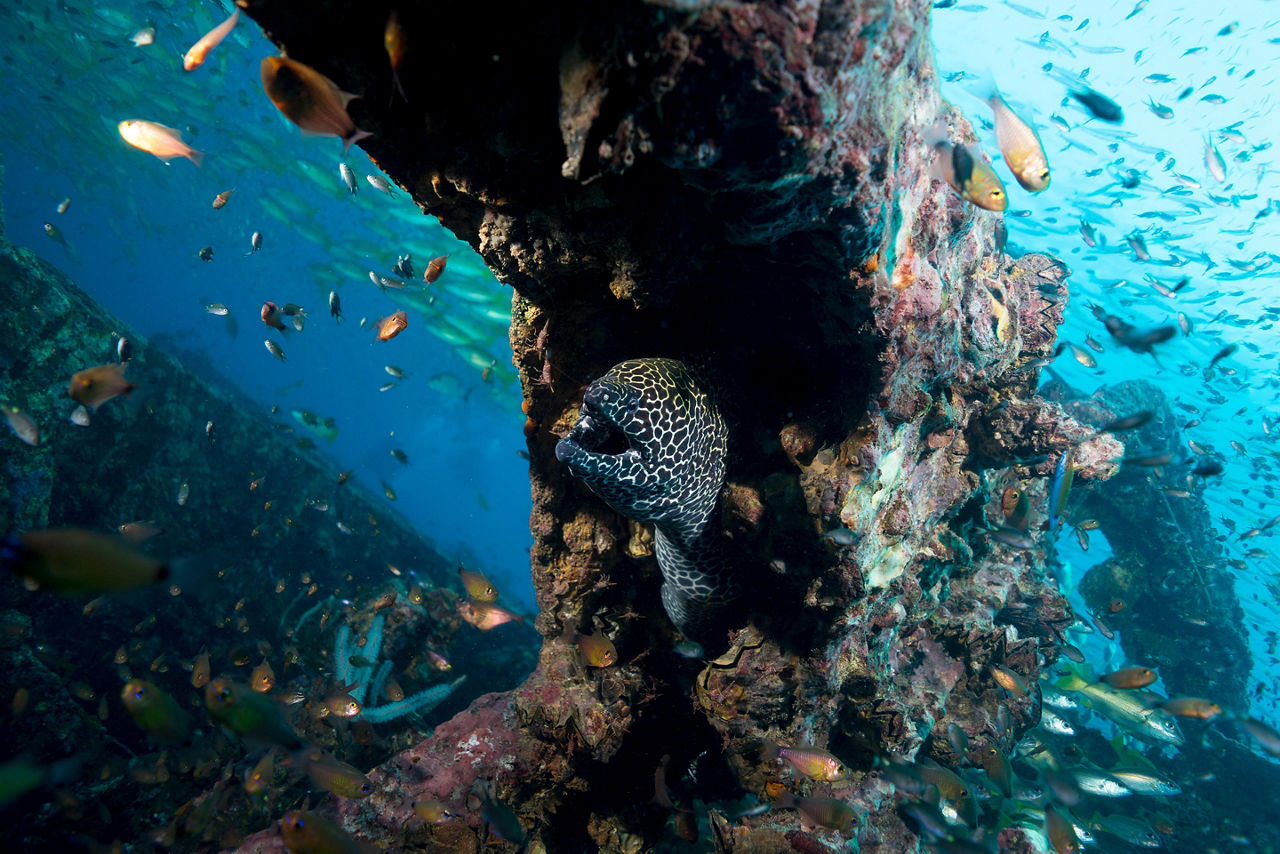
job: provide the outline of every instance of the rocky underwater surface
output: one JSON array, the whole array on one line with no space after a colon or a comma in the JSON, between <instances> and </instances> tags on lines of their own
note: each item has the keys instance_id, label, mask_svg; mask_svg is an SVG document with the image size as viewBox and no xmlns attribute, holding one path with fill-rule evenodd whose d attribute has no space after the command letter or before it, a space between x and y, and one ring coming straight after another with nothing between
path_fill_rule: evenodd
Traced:
<instances>
[{"instance_id":1,"label":"rocky underwater surface","mask_svg":"<svg viewBox=\"0 0 1280 854\"><path fill-rule=\"evenodd\" d=\"M367 734L313 719L302 734L368 775L359 797L333 787L306 820L336 825L315 851L355 850L345 835L385 850L471 852L1064 850L1060 827L1069 806L1084 823L1123 773L1171 850L1208 850L1234 835L1265 851L1280 845L1272 808L1277 772L1232 725L1131 709L1131 725L1163 728L1146 749L1091 728L1051 729L1075 631L1113 631L1129 659L1155 666L1169 691L1246 708L1250 659L1238 604L1203 500L1150 501L1151 473L1172 490L1185 482L1174 470L1121 463L1183 442L1163 391L1146 381L1120 383L1084 400L1060 383L1039 384L1070 294L1070 269L1047 255L1007 256L1001 215L972 207L932 176L924 132L941 115L955 138L971 138L969 120L939 98L925 0L749 3L686 0L397 8L407 48L393 78L384 42L390 4L251 0L240 5L284 51L361 96L348 107L370 157L429 213L473 246L514 296L511 341L524 396L534 505L532 566L542 647L527 679L532 634L509 625L477 645L460 643L460 583L430 546L220 389L139 340L137 401L109 403L97 418L121 421L109 436L66 423L65 371L111 360L115 324L59 274L22 250L3 246L0 273L16 284L0 317L4 382L57 432L39 447L3 456L5 529L122 523L154 513L154 495L192 486L153 551L220 554L215 591L102 603L73 658L121 648L186 690L178 662L200 651L161 649L153 641L218 614L222 664L249 646L248 666L296 644L307 680L330 673L368 682L377 660L342 664L360 641L404 660L449 645L473 651L405 692L468 679L429 714L431 734L400 726ZM719 486L709 520L717 581L733 574L712 626L677 632L659 591L673 564L625 499L608 503L558 457L557 444L574 430L597 453L622 456L625 418L685 399L654 388L640 407L615 410L597 380L628 359L681 361L711 391L728 434L722 476L688 466L713 486L656 479L654 502L682 503ZM305 787L276 760L283 786L256 800L245 792L245 759L225 738L156 787L154 772L69 784L90 838L138 838L154 825L177 850L285 851L279 817L304 805ZM46 684L47 708L15 717L9 728L44 757L86 750L85 768L126 762L88 700L73 698L38 645L45 620L79 620L79 605L27 592L12 588L3 690ZM1068 520L1082 544L1099 527L1115 552L1079 582L1093 616L1075 614L1055 579L1057 511L1069 493ZM327 502L364 535L246 525L241 499L265 475L251 499L301 523L306 499ZM418 587L381 573L304 620L301 606L280 609L309 585L351 591L348 567L389 564L416 569ZM708 421L690 417L644 437L658 458L684 463ZM312 578L269 593L270 563L315 566ZM100 619L113 608L148 614L144 631ZM120 679L105 659L93 684L94 696L117 692ZM269 652L237 624L281 626ZM50 832L54 811L24 816L29 840ZM1195 798L1153 791L1169 781L1195 782ZM129 762L133 769L175 766L174 755ZM613 656L599 659L588 639L604 636ZM1055 496L1065 463L1075 478Z\"/></svg>"}]
</instances>

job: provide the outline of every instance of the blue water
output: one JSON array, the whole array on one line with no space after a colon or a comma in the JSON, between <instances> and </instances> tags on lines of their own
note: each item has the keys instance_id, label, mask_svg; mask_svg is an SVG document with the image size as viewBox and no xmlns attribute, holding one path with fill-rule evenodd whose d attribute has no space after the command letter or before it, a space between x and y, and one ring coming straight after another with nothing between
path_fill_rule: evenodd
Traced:
<instances>
[{"instance_id":1,"label":"blue water","mask_svg":"<svg viewBox=\"0 0 1280 854\"><path fill-rule=\"evenodd\" d=\"M1209 480L1205 495L1221 534L1232 533L1222 520L1234 520L1236 535L1280 513L1275 494L1280 406L1275 322L1280 306L1280 175L1274 162L1276 79L1280 66L1280 10L1273 2L1238 2L1223 10L1212 4L1153 2L1126 19L1139 3L963 3L933 11L938 72L943 81L942 94L969 117L1009 191L1009 252L1042 251L1063 259L1072 269L1071 298L1059 336L1082 347L1090 334L1106 348L1091 371L1063 353L1052 369L1084 394L1123 379L1142 377L1161 385L1182 419L1201 418L1184 436L1226 455L1225 475ZM1227 557L1246 560L1247 571L1232 570L1249 631L1257 686L1251 713L1275 724L1280 718L1280 668L1275 643L1280 605L1280 564L1275 557L1277 527L1266 534L1240 543L1234 534L1226 540ZM1053 177L1048 190L1034 196L1015 184L1001 160L985 98L993 78L1008 104L1041 135ZM1181 311L1194 323L1194 333L1163 345L1158 361L1114 346L1088 308L1095 303L1143 328L1172 323ZM1115 100L1125 112L1123 125L1108 125L1091 118L1053 74L1065 73ZM1059 540L1078 580L1089 567L1105 558L1105 545L1098 536L1086 556L1066 533ZM1226 162L1226 181L1220 184L1209 174L1205 158L1206 139L1211 139ZM1232 343L1240 345L1207 382L1201 371L1221 348ZM1152 260L1140 263L1123 238L1142 231ZM1087 247L1078 229L1084 217L1099 233L1097 248ZM1173 297L1161 296L1148 277L1169 288L1186 275L1191 282ZM1122 188L1116 178L1130 168L1141 173L1137 188ZM1159 119L1147 101L1173 108L1173 118ZM1196 406L1197 416L1178 409L1178 403ZM1268 554L1251 558L1245 553L1258 547ZM1065 132L1052 118L1065 119Z\"/></svg>"},{"instance_id":2,"label":"blue water","mask_svg":"<svg viewBox=\"0 0 1280 854\"><path fill-rule=\"evenodd\" d=\"M394 199L372 188L364 176L382 174L358 147L345 155L337 138L305 137L264 97L258 62L277 51L248 19L193 73L182 70L182 53L229 12L215 3L175 4L171 7L85 4L83 14L49 13L53 3L9 10L3 15L8 32L35 31L45 40L23 86L6 85L0 93L0 113L8 117L0 131L5 170L3 197L8 238L59 266L100 303L145 335L199 354L267 411L278 403L277 421L297 425L288 413L297 408L336 418L340 432L331 446L317 437L322 452L379 495L387 482L398 496L394 506L435 542L443 554L485 571L517 607L533 607L528 565L530 496L518 389L507 343L511 290L498 284L478 256L396 188ZM368 270L390 277L398 256L410 252L418 278L431 258L450 253L446 273L427 293L436 299L429 315L401 304L368 281ZM187 143L206 153L203 169L182 158L167 164L122 142L115 125L122 119L143 119L185 130ZM299 303L310 315L303 331L281 334L264 326L258 315L265 300ZM410 327L396 339L380 344L360 319L374 321L405 306ZM74 249L78 262L42 232L44 221L55 222ZM129 37L149 22L158 28L154 44L135 48ZM339 162L349 164L360 182L357 195L349 195L339 176ZM329 290L339 291L345 319L340 326L328 316ZM205 311L208 303L227 304L239 329ZM267 338L282 345L288 362L280 363L263 346ZM245 258L254 231L263 233L262 251ZM235 188L222 210L211 207L216 194ZM408 378L394 381L385 365L402 368ZM394 447L408 454L408 467L390 456ZM206 245L215 251L211 263L196 255ZM457 340L464 332L470 343L449 344L438 332ZM54 211L64 197L72 200L65 214ZM487 383L481 369L494 361Z\"/></svg>"}]
</instances>

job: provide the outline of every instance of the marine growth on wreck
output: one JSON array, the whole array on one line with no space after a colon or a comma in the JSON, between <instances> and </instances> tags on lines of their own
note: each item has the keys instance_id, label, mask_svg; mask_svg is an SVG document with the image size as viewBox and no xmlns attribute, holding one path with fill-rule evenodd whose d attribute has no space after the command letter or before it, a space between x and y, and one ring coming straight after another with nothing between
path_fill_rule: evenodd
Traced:
<instances>
[{"instance_id":1,"label":"marine growth on wreck","mask_svg":"<svg viewBox=\"0 0 1280 854\"><path fill-rule=\"evenodd\" d=\"M3 93L0 287L0 697L10 748L0 754L0 812L10 844L29 851L868 852L1272 851L1280 848L1277 608L1277 208L1267 87L1276 74L1274 10L1257 0L1221 9L1175 4L672 0L493 5L281 0L72 3L6 6Z\"/></svg>"}]
</instances>

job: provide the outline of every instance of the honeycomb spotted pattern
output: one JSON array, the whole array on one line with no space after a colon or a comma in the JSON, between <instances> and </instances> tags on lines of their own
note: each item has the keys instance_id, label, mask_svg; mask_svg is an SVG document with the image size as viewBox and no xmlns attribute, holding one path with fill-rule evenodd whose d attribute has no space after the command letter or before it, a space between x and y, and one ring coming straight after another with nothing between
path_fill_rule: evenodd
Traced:
<instances>
[{"instance_id":1,"label":"honeycomb spotted pattern","mask_svg":"<svg viewBox=\"0 0 1280 854\"><path fill-rule=\"evenodd\" d=\"M687 636L695 636L712 622L716 613L738 595L739 585L727 568L719 542L720 532L710 524L725 477L728 429L711 392L690 367L674 359L648 358L621 362L591 384L584 394L579 420L556 447L557 458L617 512L629 518L654 525L657 560L664 579L661 592L664 608L678 629ZM607 453L609 441L620 434L628 448L617 453Z\"/></svg>"}]
</instances>

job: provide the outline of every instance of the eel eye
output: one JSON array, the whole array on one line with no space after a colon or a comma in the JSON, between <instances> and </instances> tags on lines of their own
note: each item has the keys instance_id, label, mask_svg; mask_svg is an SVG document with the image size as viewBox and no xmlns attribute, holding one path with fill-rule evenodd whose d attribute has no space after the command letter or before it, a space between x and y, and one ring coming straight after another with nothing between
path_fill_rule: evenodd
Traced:
<instances>
[{"instance_id":1,"label":"eel eye","mask_svg":"<svg viewBox=\"0 0 1280 854\"><path fill-rule=\"evenodd\" d=\"M633 398L628 401L626 408L627 413L633 413L637 410L639 406L639 402L638 398Z\"/></svg>"}]
</instances>

